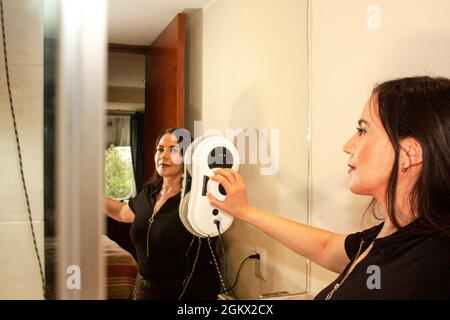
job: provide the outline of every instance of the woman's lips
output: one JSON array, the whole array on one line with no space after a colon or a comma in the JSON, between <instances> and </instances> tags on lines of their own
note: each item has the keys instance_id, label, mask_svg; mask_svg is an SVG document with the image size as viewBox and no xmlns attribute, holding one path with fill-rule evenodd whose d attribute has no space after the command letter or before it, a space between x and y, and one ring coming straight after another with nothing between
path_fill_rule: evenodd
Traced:
<instances>
[{"instance_id":1,"label":"woman's lips","mask_svg":"<svg viewBox=\"0 0 450 320\"><path fill-rule=\"evenodd\" d=\"M350 164L348 164L349 169L348 170L349 175L352 171L353 172L356 168L356 167Z\"/></svg>"}]
</instances>

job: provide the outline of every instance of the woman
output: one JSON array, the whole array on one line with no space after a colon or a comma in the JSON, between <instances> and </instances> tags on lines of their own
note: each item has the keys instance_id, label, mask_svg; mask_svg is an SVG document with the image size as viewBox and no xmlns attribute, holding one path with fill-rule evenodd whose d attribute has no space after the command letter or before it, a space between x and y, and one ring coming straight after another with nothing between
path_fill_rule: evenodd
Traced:
<instances>
[{"instance_id":1,"label":"woman","mask_svg":"<svg viewBox=\"0 0 450 320\"><path fill-rule=\"evenodd\" d=\"M154 160L156 170L151 180L136 197L132 199L126 204L106 198L106 214L121 222L132 223L130 231L131 238L136 248L139 272L134 293L134 299L216 299L219 292L219 279L209 246L206 240L202 241L188 232L184 227L179 216L179 208L183 166L183 155L179 145L180 141L175 135L175 129L167 129L158 137L155 152Z\"/></svg>"},{"instance_id":2,"label":"woman","mask_svg":"<svg viewBox=\"0 0 450 320\"><path fill-rule=\"evenodd\" d=\"M317 295L315 299L450 299L450 80L443 78L415 77L388 81L377 86L365 107L356 132L344 146L344 150L350 157L349 161L350 189L353 193L372 196L384 214L384 222L377 226L354 234L342 235L297 223L258 209L248 203L243 179L238 173L227 169L217 170L212 178L224 186L228 196L222 203L208 194L211 204L238 218L257 227L291 249L330 270L341 274L337 279Z\"/></svg>"}]
</instances>

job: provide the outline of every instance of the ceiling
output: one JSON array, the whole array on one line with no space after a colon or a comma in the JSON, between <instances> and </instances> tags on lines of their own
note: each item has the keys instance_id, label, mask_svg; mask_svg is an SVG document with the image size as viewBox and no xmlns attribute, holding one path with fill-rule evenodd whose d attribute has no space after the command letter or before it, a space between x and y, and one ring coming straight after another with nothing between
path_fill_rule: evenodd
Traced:
<instances>
[{"instance_id":1,"label":"ceiling","mask_svg":"<svg viewBox=\"0 0 450 320\"><path fill-rule=\"evenodd\" d=\"M135 45L149 45L176 15L186 9L202 8L216 0L108 0L108 42L113 43Z\"/></svg>"},{"instance_id":2,"label":"ceiling","mask_svg":"<svg viewBox=\"0 0 450 320\"><path fill-rule=\"evenodd\" d=\"M149 45L172 19L179 13L186 9L197 9L205 7L216 0L108 0L108 42L111 43L137 45ZM55 37L58 29L58 0L44 0L44 26L45 36L50 37Z\"/></svg>"}]
</instances>

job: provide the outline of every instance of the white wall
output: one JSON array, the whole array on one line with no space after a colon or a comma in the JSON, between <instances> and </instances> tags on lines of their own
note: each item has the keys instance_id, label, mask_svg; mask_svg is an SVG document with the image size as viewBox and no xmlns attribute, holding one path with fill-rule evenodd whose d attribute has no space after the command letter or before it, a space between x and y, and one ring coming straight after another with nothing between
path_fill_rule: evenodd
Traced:
<instances>
[{"instance_id":1,"label":"white wall","mask_svg":"<svg viewBox=\"0 0 450 320\"><path fill-rule=\"evenodd\" d=\"M308 126L308 85L306 1L292 0L275 1L271 0L218 0L205 7L203 13L203 77L202 115L205 129L214 128L274 128L280 130L279 160L280 164L279 172L271 176L261 176L258 165L241 166L240 171L246 180L250 201L259 207L303 222L307 221L307 194L308 146L306 137ZM255 244L267 248L268 260L267 279L263 281L254 276L254 261L247 262L242 269L236 291L239 299L256 298L262 294L279 291L300 292L306 289L306 260L287 249L251 226L236 221L231 229L225 233L229 281L234 282L240 262L254 251Z\"/></svg>"},{"instance_id":2,"label":"white wall","mask_svg":"<svg viewBox=\"0 0 450 320\"><path fill-rule=\"evenodd\" d=\"M312 140L313 147L312 162L312 186L313 196L312 225L343 233L350 233L374 223L360 220L368 199L351 194L348 189L347 166L348 156L342 152L343 143L354 133L357 121L374 85L379 82L396 77L424 74L450 76L450 25L448 15L450 11L450 0L380 0L376 1L360 0L313 0L312 5ZM317 293L338 276L313 264L311 288L312 293ZM380 10L380 29L368 30L367 20L374 17L373 12L368 13L369 5L377 5Z\"/></svg>"},{"instance_id":3,"label":"white wall","mask_svg":"<svg viewBox=\"0 0 450 320\"><path fill-rule=\"evenodd\" d=\"M44 264L43 236L44 232L43 223L43 5L42 0L8 0L3 2L6 27L6 32L10 77L15 113L21 145L24 169L38 246L42 262ZM9 104L4 67L3 44L0 43L0 65L2 70L0 74L0 175L2 182L0 186L0 299L43 299L39 269L31 234L25 197L22 185L16 143Z\"/></svg>"}]
</instances>

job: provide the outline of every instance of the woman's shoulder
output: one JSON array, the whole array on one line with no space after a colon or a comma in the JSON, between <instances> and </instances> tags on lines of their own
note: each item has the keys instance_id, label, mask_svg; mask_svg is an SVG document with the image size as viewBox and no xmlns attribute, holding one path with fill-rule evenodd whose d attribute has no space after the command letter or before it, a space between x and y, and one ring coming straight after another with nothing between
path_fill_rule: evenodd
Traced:
<instances>
[{"instance_id":1,"label":"woman's shoulder","mask_svg":"<svg viewBox=\"0 0 450 320\"><path fill-rule=\"evenodd\" d=\"M149 200L152 193L155 192L154 187L153 189L151 185L144 185L138 193L128 201L128 205L135 214L139 206L140 207L144 206L144 208L148 206Z\"/></svg>"},{"instance_id":2,"label":"woman's shoulder","mask_svg":"<svg viewBox=\"0 0 450 320\"><path fill-rule=\"evenodd\" d=\"M418 274L421 274L425 278L447 274L447 277L450 277L450 236L442 231L436 231L418 237L410 238L411 243L414 247L414 252L412 257L417 265ZM449 287L450 283L448 283Z\"/></svg>"},{"instance_id":3,"label":"woman's shoulder","mask_svg":"<svg viewBox=\"0 0 450 320\"><path fill-rule=\"evenodd\" d=\"M136 196L136 197L140 196L144 196L147 197L158 192L158 190L155 186L150 183L147 183L142 186L142 187L138 192Z\"/></svg>"},{"instance_id":4,"label":"woman's shoulder","mask_svg":"<svg viewBox=\"0 0 450 320\"><path fill-rule=\"evenodd\" d=\"M450 236L443 232L438 231L432 233L423 240L420 245L420 258L416 259L417 263L417 271L412 282L413 288L413 294L415 298L426 299L450 299L450 241Z\"/></svg>"},{"instance_id":5,"label":"woman's shoulder","mask_svg":"<svg viewBox=\"0 0 450 320\"><path fill-rule=\"evenodd\" d=\"M347 235L344 245L347 256L351 259L354 257L362 241L370 242L375 239L378 234L383 226L384 222L379 224L358 232L352 233Z\"/></svg>"},{"instance_id":6,"label":"woman's shoulder","mask_svg":"<svg viewBox=\"0 0 450 320\"><path fill-rule=\"evenodd\" d=\"M444 255L449 263L450 261L450 254L448 254L450 251L450 235L442 231L435 231L426 236L422 244L422 250L425 255L436 255L440 256Z\"/></svg>"}]
</instances>

